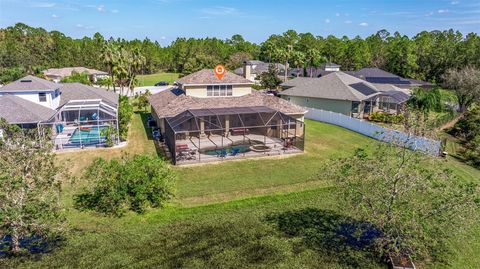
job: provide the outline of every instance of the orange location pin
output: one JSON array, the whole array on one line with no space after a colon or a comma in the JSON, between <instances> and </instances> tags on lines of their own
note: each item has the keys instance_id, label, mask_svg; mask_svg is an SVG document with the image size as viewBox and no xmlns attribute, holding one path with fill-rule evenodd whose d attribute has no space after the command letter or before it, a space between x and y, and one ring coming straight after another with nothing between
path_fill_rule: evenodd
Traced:
<instances>
[{"instance_id":1,"label":"orange location pin","mask_svg":"<svg viewBox=\"0 0 480 269\"><path fill-rule=\"evenodd\" d=\"M220 64L218 65L214 68L214 72L218 79L219 78L221 80L225 74L226 72L226 70L224 66Z\"/></svg>"}]
</instances>

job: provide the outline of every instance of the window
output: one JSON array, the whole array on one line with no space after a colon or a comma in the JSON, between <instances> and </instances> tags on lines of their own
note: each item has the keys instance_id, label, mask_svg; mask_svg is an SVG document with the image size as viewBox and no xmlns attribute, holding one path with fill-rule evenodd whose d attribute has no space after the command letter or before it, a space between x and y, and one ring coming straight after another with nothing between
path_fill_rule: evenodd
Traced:
<instances>
[{"instance_id":1,"label":"window","mask_svg":"<svg viewBox=\"0 0 480 269\"><path fill-rule=\"evenodd\" d=\"M41 93L37 94L39 95L39 102L46 102L47 100L46 93Z\"/></svg>"},{"instance_id":2,"label":"window","mask_svg":"<svg viewBox=\"0 0 480 269\"><path fill-rule=\"evenodd\" d=\"M207 96L232 96L233 94L233 86L231 85L208 85L207 88Z\"/></svg>"},{"instance_id":3,"label":"window","mask_svg":"<svg viewBox=\"0 0 480 269\"><path fill-rule=\"evenodd\" d=\"M351 107L352 113L357 113L359 112L359 108L360 102L357 102L353 101L352 104L352 109Z\"/></svg>"}]
</instances>

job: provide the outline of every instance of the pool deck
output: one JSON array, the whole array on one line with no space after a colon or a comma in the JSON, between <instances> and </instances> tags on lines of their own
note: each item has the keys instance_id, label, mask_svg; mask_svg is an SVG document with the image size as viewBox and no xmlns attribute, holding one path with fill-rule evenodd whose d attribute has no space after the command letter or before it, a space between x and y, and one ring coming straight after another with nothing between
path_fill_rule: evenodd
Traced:
<instances>
[{"instance_id":1,"label":"pool deck","mask_svg":"<svg viewBox=\"0 0 480 269\"><path fill-rule=\"evenodd\" d=\"M278 138L268 137L261 135L250 134L245 136L245 141L243 135L239 136L233 136L223 137L218 135L207 137L202 137L200 140L194 137L187 139L176 141L176 145L188 145L185 149L177 153L177 165L224 161L226 160L250 158L256 157L284 155L285 154L300 153L304 151L293 147L285 149L283 140ZM250 140L254 140L263 142L266 145L270 147L269 151L262 152L250 151L231 156L229 153L226 157L222 157L200 153L203 149L209 149L222 148L222 140L223 142L223 147L230 147L234 142L239 143L247 142Z\"/></svg>"}]
</instances>

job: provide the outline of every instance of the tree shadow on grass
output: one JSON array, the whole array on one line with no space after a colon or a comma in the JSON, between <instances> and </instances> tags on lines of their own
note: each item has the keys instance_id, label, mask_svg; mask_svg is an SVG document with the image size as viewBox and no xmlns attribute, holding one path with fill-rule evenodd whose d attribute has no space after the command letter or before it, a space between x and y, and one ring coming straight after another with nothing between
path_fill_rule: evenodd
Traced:
<instances>
[{"instance_id":1,"label":"tree shadow on grass","mask_svg":"<svg viewBox=\"0 0 480 269\"><path fill-rule=\"evenodd\" d=\"M48 239L38 236L33 236L20 239L20 246L22 250L18 255L34 255L34 256L51 252L56 248L59 247L64 239L60 237L56 237ZM12 240L11 236L7 235L0 238L0 258L15 257L9 250Z\"/></svg>"},{"instance_id":2,"label":"tree shadow on grass","mask_svg":"<svg viewBox=\"0 0 480 269\"><path fill-rule=\"evenodd\" d=\"M154 139L152 132L152 128L148 127L148 116L152 114L151 113L144 111L135 111L135 114L139 114L141 118L143 126L144 129L148 140L152 140L153 141ZM159 143L156 142L158 141L154 141L156 143L154 143L157 155L157 156L161 157L165 157L162 149L160 148Z\"/></svg>"},{"instance_id":3,"label":"tree shadow on grass","mask_svg":"<svg viewBox=\"0 0 480 269\"><path fill-rule=\"evenodd\" d=\"M337 262L346 266L357 268L369 268L373 264L381 262L374 254L373 249L374 240L381 236L381 232L371 224L366 222L360 222L352 218L338 214L330 210L323 210L311 208L307 208L299 211L290 211L266 217L268 221L275 223L278 230L291 237L301 237L303 246L322 253L329 256Z\"/></svg>"}]
</instances>

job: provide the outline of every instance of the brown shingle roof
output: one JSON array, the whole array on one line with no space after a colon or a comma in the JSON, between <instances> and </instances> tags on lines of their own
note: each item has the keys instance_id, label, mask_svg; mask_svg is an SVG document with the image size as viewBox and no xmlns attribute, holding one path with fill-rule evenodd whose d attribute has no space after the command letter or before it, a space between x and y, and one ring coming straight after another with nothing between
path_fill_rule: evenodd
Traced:
<instances>
[{"instance_id":1,"label":"brown shingle roof","mask_svg":"<svg viewBox=\"0 0 480 269\"><path fill-rule=\"evenodd\" d=\"M176 82L182 85L196 85L219 84L245 84L252 85L252 82L242 77L231 72L227 71L221 80L216 77L213 69L204 69L186 76L179 79Z\"/></svg>"},{"instance_id":2,"label":"brown shingle roof","mask_svg":"<svg viewBox=\"0 0 480 269\"><path fill-rule=\"evenodd\" d=\"M178 95L170 90L167 90L151 96L149 99L153 109L160 118L165 117L171 117L189 109L220 108L243 107L265 106L286 114L302 114L306 112L306 109L274 96L261 93L254 91L250 94L237 97L227 97L201 98L189 96L182 94Z\"/></svg>"}]
</instances>

